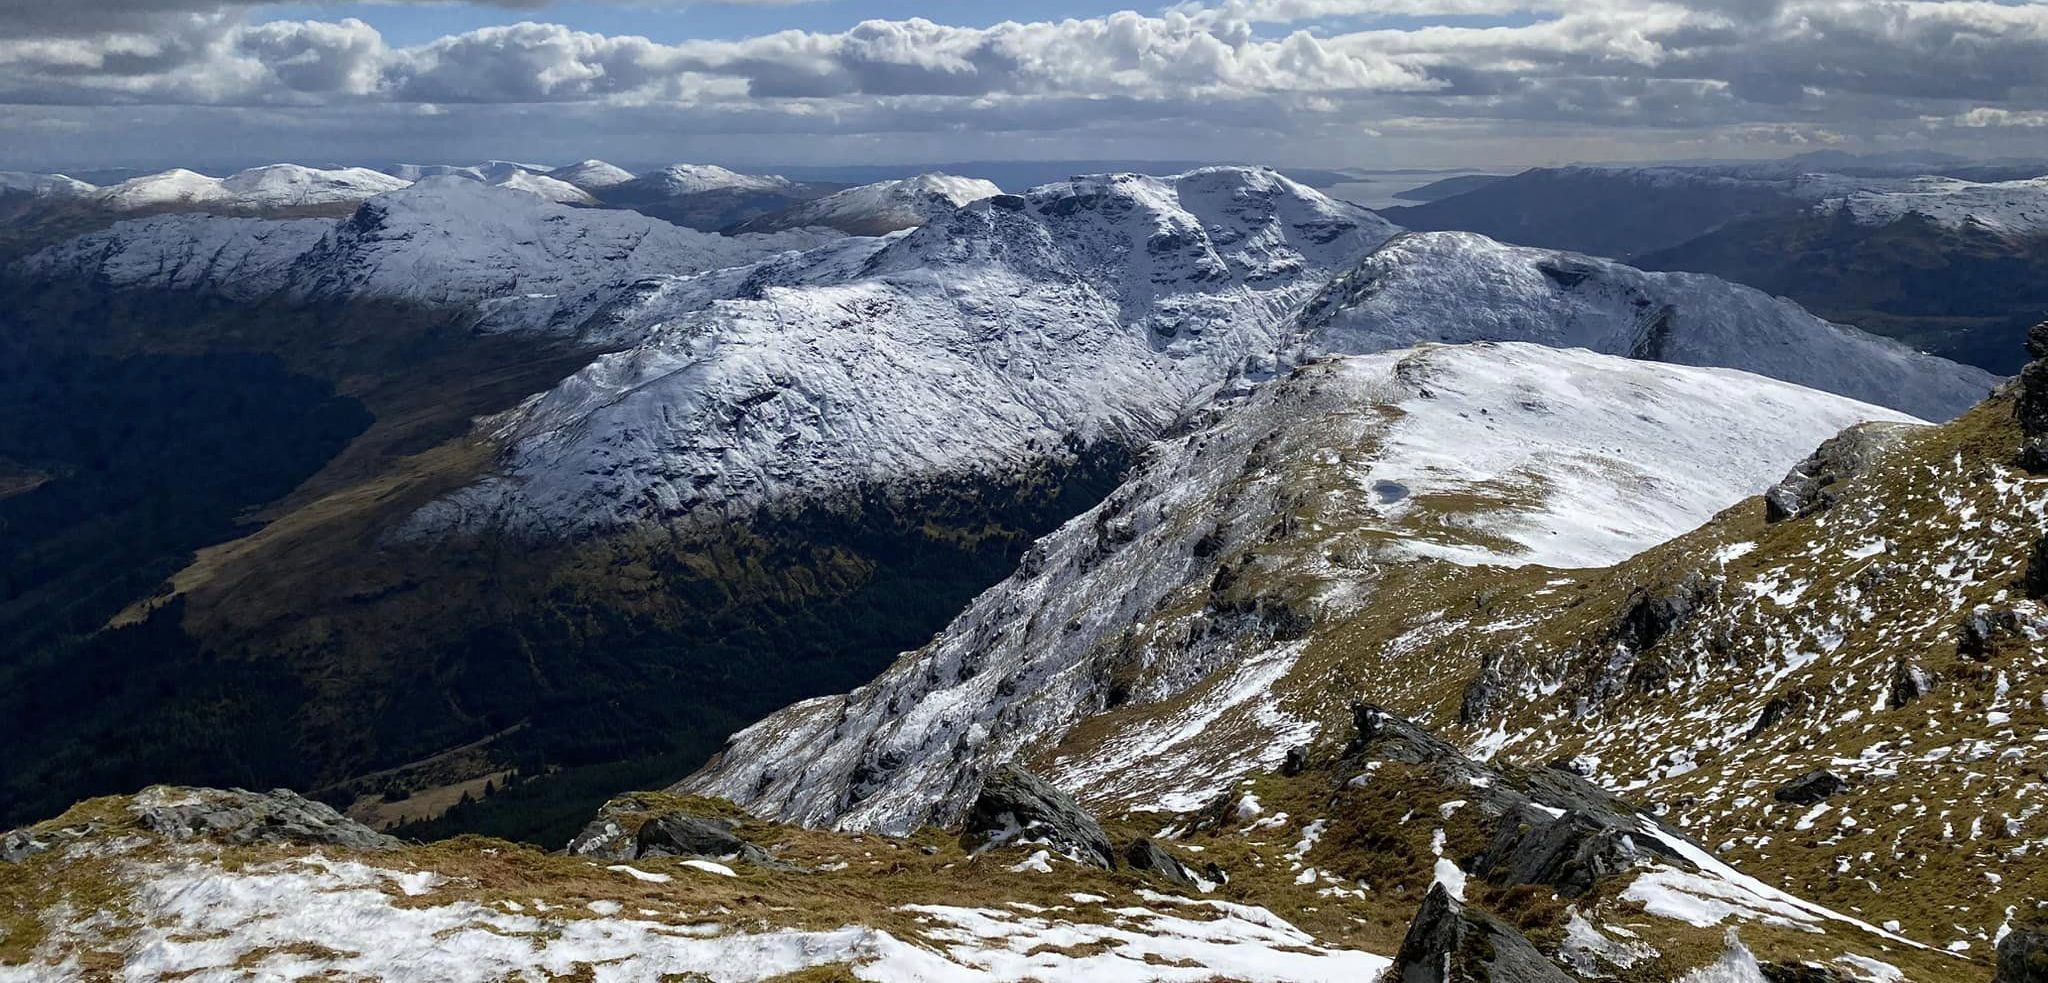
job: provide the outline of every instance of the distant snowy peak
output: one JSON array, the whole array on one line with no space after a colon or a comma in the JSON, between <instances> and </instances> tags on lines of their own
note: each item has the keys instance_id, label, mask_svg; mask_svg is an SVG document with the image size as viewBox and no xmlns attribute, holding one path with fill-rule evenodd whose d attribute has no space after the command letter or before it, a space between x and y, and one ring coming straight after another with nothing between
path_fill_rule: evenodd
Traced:
<instances>
[{"instance_id":1,"label":"distant snowy peak","mask_svg":"<svg viewBox=\"0 0 2048 983\"><path fill-rule=\"evenodd\" d=\"M588 191L572 183L552 177L525 171L515 171L485 183L498 187L526 192L556 203L578 205L593 205L598 200Z\"/></svg>"},{"instance_id":2,"label":"distant snowy peak","mask_svg":"<svg viewBox=\"0 0 2048 983\"><path fill-rule=\"evenodd\" d=\"M1003 193L993 182L929 172L912 178L880 182L846 190L795 206L783 212L746 223L741 229L755 231L812 226L832 228L855 235L879 235L921 226L968 203Z\"/></svg>"},{"instance_id":3,"label":"distant snowy peak","mask_svg":"<svg viewBox=\"0 0 2048 983\"><path fill-rule=\"evenodd\" d=\"M400 301L432 308L473 308L479 331L546 331L578 338L594 315L640 281L746 265L823 241L818 234L728 237L688 230L631 212L565 207L535 194L461 177L432 177L367 200L347 220L267 220L186 214L127 221L47 249L22 262L41 276L92 276L113 287L202 291L246 299L277 295L304 301L341 302L361 296Z\"/></svg>"},{"instance_id":4,"label":"distant snowy peak","mask_svg":"<svg viewBox=\"0 0 2048 983\"><path fill-rule=\"evenodd\" d=\"M1981 400L1997 379L1985 371L1910 350L1895 342L1821 320L1789 301L1702 274L1644 272L1615 262L1572 253L1505 245L1475 234L1448 232L1399 235L1335 281L1306 311L1297 343L1304 354L1380 351L1421 342L1528 341L1691 365L1731 367L1844 395L1938 421L1951 418Z\"/></svg>"},{"instance_id":5,"label":"distant snowy peak","mask_svg":"<svg viewBox=\"0 0 2048 983\"><path fill-rule=\"evenodd\" d=\"M410 181L362 168L318 169L291 164L277 164L242 171L225 178L215 178L186 169L176 169L131 179L97 192L96 200L106 207L122 211L186 207L204 207L248 211L352 204L408 185Z\"/></svg>"},{"instance_id":6,"label":"distant snowy peak","mask_svg":"<svg viewBox=\"0 0 2048 983\"><path fill-rule=\"evenodd\" d=\"M547 174L553 169L548 166L507 161L492 160L473 165L433 164L399 164L386 168L383 173L411 182L431 177L459 177L487 183L497 183L516 173Z\"/></svg>"},{"instance_id":7,"label":"distant snowy peak","mask_svg":"<svg viewBox=\"0 0 2048 983\"><path fill-rule=\"evenodd\" d=\"M1858 223L1876 225L1890 224L1910 214L1921 215L1940 225L1958 227L1972 222L2001 233L2029 236L2048 234L2048 177L2000 182L1982 183L1946 177L1927 176L1886 182L1862 181L1865 186L1837 196L1824 198L1816 207L1823 212L1847 211Z\"/></svg>"},{"instance_id":8,"label":"distant snowy peak","mask_svg":"<svg viewBox=\"0 0 2048 983\"><path fill-rule=\"evenodd\" d=\"M406 187L409 182L363 168L317 169L288 164L279 164L243 171L221 180L221 189L233 203L264 207L287 207L359 202L374 196Z\"/></svg>"},{"instance_id":9,"label":"distant snowy peak","mask_svg":"<svg viewBox=\"0 0 2048 983\"><path fill-rule=\"evenodd\" d=\"M635 175L631 172L601 160L589 159L548 172L547 177L573 185L587 192L595 192L634 180Z\"/></svg>"},{"instance_id":10,"label":"distant snowy peak","mask_svg":"<svg viewBox=\"0 0 2048 983\"><path fill-rule=\"evenodd\" d=\"M545 530L547 535L744 516L783 503L834 505L861 491L1010 481L1059 462L1074 447L1134 447L1153 438L1256 360L1268 359L1300 310L1333 273L1350 265L1393 232L1379 217L1259 169L1211 169L1173 177L1104 176L979 200L913 232L833 248L835 275L798 278L773 263L733 284L713 275L649 285L608 309L638 346L600 360L497 423L510 445L496 477L422 512L414 528L424 532L488 528Z\"/></svg>"},{"instance_id":11,"label":"distant snowy peak","mask_svg":"<svg viewBox=\"0 0 2048 983\"><path fill-rule=\"evenodd\" d=\"M1399 229L1369 210L1327 196L1264 168L1216 167L1161 178L1128 173L1081 177L1042 186L1020 196L999 195L976 202L900 240L876 259L877 271L904 271L935 266L999 265L1024 275L1051 278L1079 276L1096 281L1119 296L1126 321L1147 323L1163 345L1201 328L1211 312L1184 297L1247 290L1269 294L1334 272L1392 236Z\"/></svg>"},{"instance_id":12,"label":"distant snowy peak","mask_svg":"<svg viewBox=\"0 0 2048 983\"><path fill-rule=\"evenodd\" d=\"M796 182L778 175L743 174L717 165L676 164L641 177L639 181L655 185L668 194L675 196L695 194L714 191L769 192L784 191L796 187Z\"/></svg>"},{"instance_id":13,"label":"distant snowy peak","mask_svg":"<svg viewBox=\"0 0 2048 983\"><path fill-rule=\"evenodd\" d=\"M60 174L49 174L11 171L0 171L0 194L23 194L45 197L77 198L89 195L99 190L95 185Z\"/></svg>"}]
</instances>

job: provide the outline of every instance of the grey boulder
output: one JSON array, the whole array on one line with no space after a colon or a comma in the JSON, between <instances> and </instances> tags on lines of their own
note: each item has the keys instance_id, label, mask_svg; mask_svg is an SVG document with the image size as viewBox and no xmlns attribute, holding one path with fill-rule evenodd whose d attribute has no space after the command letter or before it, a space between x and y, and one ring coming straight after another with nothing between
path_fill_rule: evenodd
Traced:
<instances>
[{"instance_id":1,"label":"grey boulder","mask_svg":"<svg viewBox=\"0 0 2048 983\"><path fill-rule=\"evenodd\" d=\"M1453 898L1443 884L1434 885L1409 926L1389 976L1400 983L1573 983L1573 978L1545 956L1521 932Z\"/></svg>"},{"instance_id":2,"label":"grey boulder","mask_svg":"<svg viewBox=\"0 0 2048 983\"><path fill-rule=\"evenodd\" d=\"M1076 862L1114 870L1118 859L1110 840L1093 817L1079 807L1071 797L1019 766L1005 765L996 769L987 779L966 818L961 837L963 845L976 852L1011 843L1042 844Z\"/></svg>"}]
</instances>

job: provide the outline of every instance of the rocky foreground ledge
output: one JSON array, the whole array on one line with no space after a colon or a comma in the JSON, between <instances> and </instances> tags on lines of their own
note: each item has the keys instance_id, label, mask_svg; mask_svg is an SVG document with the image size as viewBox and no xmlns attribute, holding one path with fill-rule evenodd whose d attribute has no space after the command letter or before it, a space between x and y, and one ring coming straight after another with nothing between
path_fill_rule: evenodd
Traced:
<instances>
[{"instance_id":1,"label":"rocky foreground ledge","mask_svg":"<svg viewBox=\"0 0 2048 983\"><path fill-rule=\"evenodd\" d=\"M1296 749L1279 771L1256 776L1197 814L1095 817L1032 773L1012 766L990 776L964 827L899 837L817 831L757 821L720 800L644 792L615 799L560 853L475 837L430 844L403 844L292 793L162 787L93 801L0 840L0 982L175 979L574 980L1198 980L1548 983L1588 979L1718 981L1872 981L1988 978L1969 963L1763 885L1563 767L1527 769L1479 763L1416 725L1375 706L1359 705L1350 734ZM2033 932L2009 935L2012 965L2028 972Z\"/></svg>"}]
</instances>

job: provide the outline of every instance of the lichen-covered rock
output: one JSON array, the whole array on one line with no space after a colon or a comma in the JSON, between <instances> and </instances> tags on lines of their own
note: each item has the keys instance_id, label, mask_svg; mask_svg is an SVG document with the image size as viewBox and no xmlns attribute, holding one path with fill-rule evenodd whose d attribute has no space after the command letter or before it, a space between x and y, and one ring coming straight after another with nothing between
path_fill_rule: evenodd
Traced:
<instances>
[{"instance_id":1,"label":"lichen-covered rock","mask_svg":"<svg viewBox=\"0 0 2048 983\"><path fill-rule=\"evenodd\" d=\"M1847 790L1848 784L1842 778L1824 769L1818 769L1800 776L1775 790L1772 796L1779 801L1796 804L1809 805L1817 803Z\"/></svg>"},{"instance_id":2,"label":"lichen-covered rock","mask_svg":"<svg viewBox=\"0 0 2048 983\"><path fill-rule=\"evenodd\" d=\"M375 850L401 848L403 842L345 817L327 805L307 799L289 790L279 789L268 792L165 786L153 786L137 794L129 807L143 827L174 841L205 839L236 845L275 844L325 844L354 849Z\"/></svg>"},{"instance_id":3,"label":"lichen-covered rock","mask_svg":"<svg viewBox=\"0 0 2048 983\"><path fill-rule=\"evenodd\" d=\"M1142 837L1133 841L1125 850L1124 859L1127 865L1134 870L1153 873L1174 884L1186 888L1196 888L1196 877L1184 864L1150 839Z\"/></svg>"},{"instance_id":4,"label":"lichen-covered rock","mask_svg":"<svg viewBox=\"0 0 2048 983\"><path fill-rule=\"evenodd\" d=\"M1812 515L1832 507L1839 492L1837 485L1863 472L1882 455L1902 443L1905 435L1914 429L1913 425L1892 423L1867 423L1850 428L1822 443L1813 454L1793 467L1785 478L1765 492L1766 521L1774 523Z\"/></svg>"},{"instance_id":5,"label":"lichen-covered rock","mask_svg":"<svg viewBox=\"0 0 2048 983\"><path fill-rule=\"evenodd\" d=\"M118 830L139 831L175 842L204 841L237 846L285 844L302 845L327 845L356 850L388 850L404 846L404 842L347 818L330 807L281 788L267 792L171 786L151 786L122 803L126 815L119 818L100 816L69 825L15 830L0 837L0 862L13 863L101 834Z\"/></svg>"},{"instance_id":6,"label":"lichen-covered rock","mask_svg":"<svg viewBox=\"0 0 2048 983\"><path fill-rule=\"evenodd\" d=\"M1572 983L1572 979L1517 930L1456 900L1441 883L1433 886L1407 931L1389 977L1401 983Z\"/></svg>"},{"instance_id":7,"label":"lichen-covered rock","mask_svg":"<svg viewBox=\"0 0 2048 983\"><path fill-rule=\"evenodd\" d=\"M1099 824L1068 795L1020 767L1007 764L995 770L985 782L966 819L961 838L964 846L977 852L1013 842L1043 844L1078 862L1109 869L1117 867L1116 852Z\"/></svg>"},{"instance_id":8,"label":"lichen-covered rock","mask_svg":"<svg viewBox=\"0 0 2048 983\"><path fill-rule=\"evenodd\" d=\"M96 830L91 825L42 830L28 828L13 830L0 836L0 863L17 863L83 838Z\"/></svg>"}]
</instances>

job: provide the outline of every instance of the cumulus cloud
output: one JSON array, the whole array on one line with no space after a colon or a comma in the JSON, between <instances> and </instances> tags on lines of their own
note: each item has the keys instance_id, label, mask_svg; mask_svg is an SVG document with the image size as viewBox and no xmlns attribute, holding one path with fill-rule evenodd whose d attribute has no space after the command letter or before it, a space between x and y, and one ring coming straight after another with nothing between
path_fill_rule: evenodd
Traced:
<instances>
[{"instance_id":1,"label":"cumulus cloud","mask_svg":"<svg viewBox=\"0 0 2048 983\"><path fill-rule=\"evenodd\" d=\"M1072 128L1151 117L1215 126L1220 119L1296 135L1468 130L1473 121L1520 127L1710 130L1822 141L1893 126L2025 130L2048 106L2048 5L1984 0L1211 0L1182 3L1160 12L967 27L920 19L868 21L841 32L786 31L747 38L666 43L532 22L485 28L410 46L390 46L372 24L356 19L255 23L233 5L186 9L193 0L114 0L93 4L97 31L45 0L0 0L0 102L22 105L393 107L414 119L452 120L483 106L550 106L647 113L730 127L873 133L1057 125Z\"/></svg>"}]
</instances>

